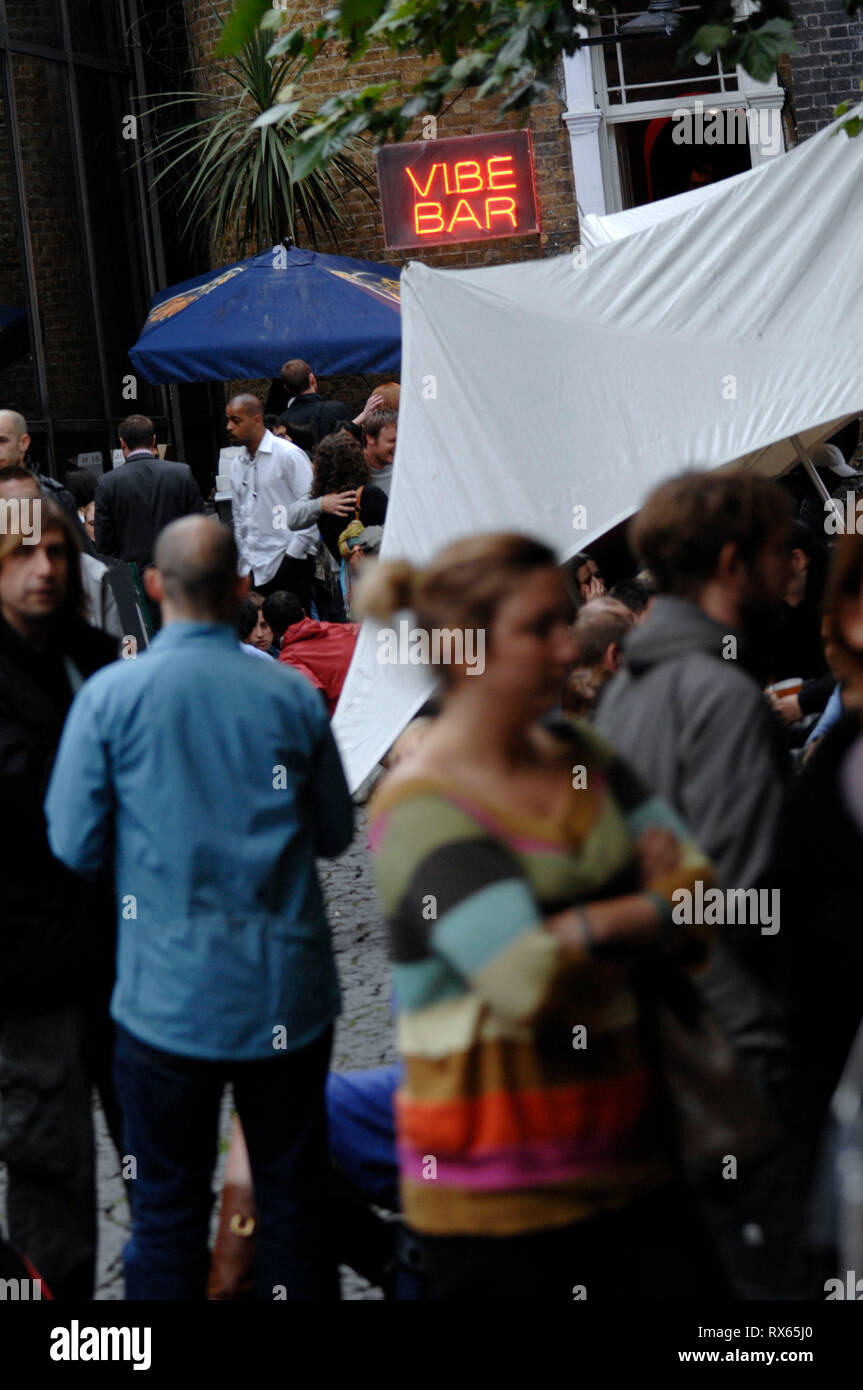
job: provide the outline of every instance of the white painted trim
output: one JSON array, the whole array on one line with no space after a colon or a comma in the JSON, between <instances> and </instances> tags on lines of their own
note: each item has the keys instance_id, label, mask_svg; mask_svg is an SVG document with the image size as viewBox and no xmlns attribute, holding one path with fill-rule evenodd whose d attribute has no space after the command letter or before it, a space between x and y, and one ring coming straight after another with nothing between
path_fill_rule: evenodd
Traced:
<instances>
[{"instance_id":1,"label":"white painted trim","mask_svg":"<svg viewBox=\"0 0 863 1390\"><path fill-rule=\"evenodd\" d=\"M746 108L750 102L740 93L712 93L701 96L669 98L612 107L604 116L606 123L612 125L634 120L650 120L657 117L670 116L678 111L694 109L695 102L700 100L705 111L712 109L727 109Z\"/></svg>"},{"instance_id":2,"label":"white painted trim","mask_svg":"<svg viewBox=\"0 0 863 1390\"><path fill-rule=\"evenodd\" d=\"M562 118L569 136L576 196L580 214L595 213L599 215L623 210L615 140L609 138L610 128L616 124L671 115L680 109L692 109L696 100L702 100L706 109L753 109L780 112L784 102L784 92L775 75L766 83L757 82L740 67L736 68L738 90L706 92L700 97L670 94L667 98L649 101L611 104L608 99L602 49L597 47L580 49L571 55L562 55L567 106ZM750 139L750 156L753 167L772 157L764 152L756 139ZM752 0L737 0L736 6L743 15L753 10ZM781 128L781 149L785 146L784 132Z\"/></svg>"},{"instance_id":3,"label":"white painted trim","mask_svg":"<svg viewBox=\"0 0 863 1390\"><path fill-rule=\"evenodd\" d=\"M595 99L590 48L581 48L571 55L564 54L563 59L567 108L562 117L569 137L576 195L580 216L592 213L603 215L607 212L600 145L600 127L602 116Z\"/></svg>"}]
</instances>

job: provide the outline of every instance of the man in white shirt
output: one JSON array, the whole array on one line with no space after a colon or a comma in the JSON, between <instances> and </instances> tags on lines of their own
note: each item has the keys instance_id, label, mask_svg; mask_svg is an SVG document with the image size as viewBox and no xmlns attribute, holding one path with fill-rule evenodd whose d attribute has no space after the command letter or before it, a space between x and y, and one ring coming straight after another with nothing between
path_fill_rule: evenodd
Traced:
<instances>
[{"instance_id":1,"label":"man in white shirt","mask_svg":"<svg viewBox=\"0 0 863 1390\"><path fill-rule=\"evenodd\" d=\"M259 398L248 393L233 398L226 407L226 430L233 444L244 446L244 452L233 460L230 471L234 533L239 553L239 575L251 574L254 589L266 595L283 589L296 595L308 614L314 577L314 560L319 538L315 525L296 531L289 529L287 515L295 503L307 497L312 484L312 470L307 455L287 439L277 438L265 427L263 405Z\"/></svg>"}]
</instances>

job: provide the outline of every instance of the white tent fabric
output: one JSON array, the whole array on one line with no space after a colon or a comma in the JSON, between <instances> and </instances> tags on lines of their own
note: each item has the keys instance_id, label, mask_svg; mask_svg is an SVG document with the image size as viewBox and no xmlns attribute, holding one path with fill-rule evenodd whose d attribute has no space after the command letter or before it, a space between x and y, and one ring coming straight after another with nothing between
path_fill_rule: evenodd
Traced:
<instances>
[{"instance_id":1,"label":"white tent fabric","mask_svg":"<svg viewBox=\"0 0 863 1390\"><path fill-rule=\"evenodd\" d=\"M617 213L604 215L589 214L579 220L580 241L583 246L595 248L624 238L707 203L715 197L727 194L729 187L757 177L765 173L769 165L765 163L725 180L707 184L699 188Z\"/></svg>"},{"instance_id":2,"label":"white tent fabric","mask_svg":"<svg viewBox=\"0 0 863 1390\"><path fill-rule=\"evenodd\" d=\"M570 256L477 270L438 271L414 262L402 275L403 367L398 446L381 558L406 557L420 564L457 536L509 528L537 535L569 557L634 512L655 484L688 468L744 463L774 477L797 458L788 436L799 435L805 446L829 436L843 419L863 412L863 267L858 231L863 219L863 137L852 139L832 127L748 177L725 181L696 207L589 253L583 269ZM375 625L365 623L333 724L352 788L360 784L433 687L429 668L381 664Z\"/></svg>"}]
</instances>

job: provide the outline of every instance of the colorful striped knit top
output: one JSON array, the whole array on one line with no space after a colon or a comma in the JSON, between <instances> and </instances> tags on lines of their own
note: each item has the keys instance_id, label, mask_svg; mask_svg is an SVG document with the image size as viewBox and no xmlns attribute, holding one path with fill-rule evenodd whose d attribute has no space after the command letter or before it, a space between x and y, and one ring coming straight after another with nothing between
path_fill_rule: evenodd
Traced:
<instances>
[{"instance_id":1,"label":"colorful striped knit top","mask_svg":"<svg viewBox=\"0 0 863 1390\"><path fill-rule=\"evenodd\" d=\"M543 925L543 917L572 906L640 891L634 839L648 827L672 828L683 844L678 868L645 888L670 924L674 890L712 879L709 863L693 844L673 811L645 791L634 775L588 727L561 720L551 731L572 744L573 763L586 768L564 818L555 821L511 812L468 797L452 782L422 776L381 787L370 809L370 837L381 899L391 927L399 1045L406 1072L395 1104L403 1209L409 1226L428 1234L510 1234L556 1227L624 1203L670 1177L660 1129L655 1082L643 1054L631 964L565 948Z\"/></svg>"}]
</instances>

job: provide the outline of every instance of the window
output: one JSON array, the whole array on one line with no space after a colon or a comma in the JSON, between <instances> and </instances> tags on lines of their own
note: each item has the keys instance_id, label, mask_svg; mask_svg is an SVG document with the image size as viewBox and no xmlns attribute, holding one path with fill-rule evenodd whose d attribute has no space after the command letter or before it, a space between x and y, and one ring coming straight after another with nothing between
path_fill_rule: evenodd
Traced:
<instances>
[{"instance_id":1,"label":"window","mask_svg":"<svg viewBox=\"0 0 863 1390\"><path fill-rule=\"evenodd\" d=\"M738 91L738 81L736 71L727 75L717 54L712 56L706 64L694 63L679 71L673 67L672 50L667 39L659 36L602 45L597 51L605 61L605 90L609 105L622 105L655 100L665 101L672 96L708 95L719 92ZM620 31L622 25L644 11L615 10L601 18L596 28L597 34L610 35Z\"/></svg>"},{"instance_id":2,"label":"window","mask_svg":"<svg viewBox=\"0 0 863 1390\"><path fill-rule=\"evenodd\" d=\"M570 136L578 206L581 213L610 213L678 194L701 184L717 181L746 170L784 148L780 112L785 97L775 78L767 84L756 83L740 68L727 70L717 54L676 69L674 47L664 36L613 39L624 24L645 11L616 8L591 21L592 36L608 35L610 41L583 49L563 58L568 108L563 118ZM689 110L694 118L685 135L680 115ZM722 121L721 140L711 139Z\"/></svg>"},{"instance_id":3,"label":"window","mask_svg":"<svg viewBox=\"0 0 863 1390\"><path fill-rule=\"evenodd\" d=\"M168 394L141 381L131 385L128 352L146 315L152 289L152 256L144 237L158 234L144 208L137 144L123 139L123 116L139 109L133 98L131 54L123 45L130 30L128 0L0 0L0 403L16 408L29 420L34 462L57 474L77 452L108 451L115 443L115 423L130 411L141 410L155 417L160 438L166 438Z\"/></svg>"},{"instance_id":4,"label":"window","mask_svg":"<svg viewBox=\"0 0 863 1390\"><path fill-rule=\"evenodd\" d=\"M36 413L38 402L35 368L29 329L28 302L13 165L13 150L3 102L0 106L0 401L27 416Z\"/></svg>"}]
</instances>

